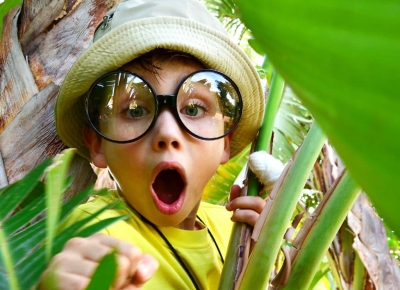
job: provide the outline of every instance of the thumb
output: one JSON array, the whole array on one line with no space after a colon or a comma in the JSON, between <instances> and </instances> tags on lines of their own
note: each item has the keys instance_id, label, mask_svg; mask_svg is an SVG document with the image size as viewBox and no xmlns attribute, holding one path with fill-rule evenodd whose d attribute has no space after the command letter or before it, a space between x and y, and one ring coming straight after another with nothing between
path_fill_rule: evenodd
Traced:
<instances>
[{"instance_id":1,"label":"thumb","mask_svg":"<svg viewBox=\"0 0 400 290\"><path fill-rule=\"evenodd\" d=\"M257 178L264 186L265 190L269 193L271 192L274 185L284 168L284 166L282 162L271 155L264 151L258 151L253 153L249 157L249 167L254 173Z\"/></svg>"}]
</instances>

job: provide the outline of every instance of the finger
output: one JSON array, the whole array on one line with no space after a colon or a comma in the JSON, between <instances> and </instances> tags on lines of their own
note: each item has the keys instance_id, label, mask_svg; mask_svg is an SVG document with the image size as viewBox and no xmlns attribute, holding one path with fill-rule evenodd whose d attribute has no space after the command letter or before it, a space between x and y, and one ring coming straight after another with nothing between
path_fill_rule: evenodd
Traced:
<instances>
[{"instance_id":1,"label":"finger","mask_svg":"<svg viewBox=\"0 0 400 290\"><path fill-rule=\"evenodd\" d=\"M65 272L56 271L54 267L50 267L41 275L41 281L39 287L40 290L52 289L65 290L73 289L76 290L81 290L85 289L89 283L90 279L81 275L74 274Z\"/></svg>"},{"instance_id":2,"label":"finger","mask_svg":"<svg viewBox=\"0 0 400 290\"><path fill-rule=\"evenodd\" d=\"M140 249L124 241L103 234L93 235L93 239L100 242L103 245L117 250L118 256L117 254L118 271L114 286L117 289L129 284L132 278L135 274L138 269L140 260L141 260L143 255Z\"/></svg>"},{"instance_id":3,"label":"finger","mask_svg":"<svg viewBox=\"0 0 400 290\"><path fill-rule=\"evenodd\" d=\"M235 184L233 185L232 186L230 190L229 201L229 202L234 200L235 199L239 196L241 191L241 187L239 185Z\"/></svg>"},{"instance_id":4,"label":"finger","mask_svg":"<svg viewBox=\"0 0 400 290\"><path fill-rule=\"evenodd\" d=\"M142 255L140 249L128 243L104 234L96 234L87 238L75 238L70 240L66 245L64 251L68 255L80 255L82 260L86 260L95 262L94 266L90 268L84 273L79 273L91 276L98 264L105 255L110 253L115 248L117 252L117 261L118 265L116 278L115 280L114 287L118 289L128 282L134 275L137 269L137 265Z\"/></svg>"},{"instance_id":5,"label":"finger","mask_svg":"<svg viewBox=\"0 0 400 290\"><path fill-rule=\"evenodd\" d=\"M249 224L249 225L254 227L254 226L257 221L259 217L259 213L256 212L252 210L244 209L239 209L235 211L234 211L232 216L231 219L234 222L241 222Z\"/></svg>"},{"instance_id":6,"label":"finger","mask_svg":"<svg viewBox=\"0 0 400 290\"><path fill-rule=\"evenodd\" d=\"M75 253L65 252L61 252L53 257L49 267L49 269L57 269L58 272L64 272L82 276L85 277L91 277L98 265L98 263L93 261L84 259L80 256Z\"/></svg>"},{"instance_id":7,"label":"finger","mask_svg":"<svg viewBox=\"0 0 400 290\"><path fill-rule=\"evenodd\" d=\"M119 289L129 284L136 271L137 271L138 263L140 260L140 255L133 259L127 259L129 258L123 255L117 255L118 270L114 284L114 289Z\"/></svg>"},{"instance_id":8,"label":"finger","mask_svg":"<svg viewBox=\"0 0 400 290\"><path fill-rule=\"evenodd\" d=\"M114 285L116 289L122 288L123 290L129 286L133 289L141 288L140 287L153 276L158 267L158 263L152 256L141 253L140 249L126 242L102 234L95 238L103 244L117 249L118 253L118 273L116 281Z\"/></svg>"},{"instance_id":9,"label":"finger","mask_svg":"<svg viewBox=\"0 0 400 290\"><path fill-rule=\"evenodd\" d=\"M146 254L143 254L139 262L137 267L137 271L135 273L130 282L130 286L135 286L133 287L139 288L152 277L155 273L159 266L158 261L150 255ZM134 289L136 288L131 288Z\"/></svg>"},{"instance_id":10,"label":"finger","mask_svg":"<svg viewBox=\"0 0 400 290\"><path fill-rule=\"evenodd\" d=\"M252 210L259 214L263 209L266 203L266 201L260 197L258 196L240 196L230 202L226 205L226 209L229 211L234 211L238 209L247 209Z\"/></svg>"},{"instance_id":11,"label":"finger","mask_svg":"<svg viewBox=\"0 0 400 290\"><path fill-rule=\"evenodd\" d=\"M137 264L142 254L141 250L137 247L129 243L104 234L97 234L92 237L97 239L101 244L113 249L116 249L119 256L126 257L130 262L131 263Z\"/></svg>"},{"instance_id":12,"label":"finger","mask_svg":"<svg viewBox=\"0 0 400 290\"><path fill-rule=\"evenodd\" d=\"M64 250L69 252L80 253L84 257L93 261L98 262L104 256L112 251L112 249L117 249L118 254L126 256L129 260L133 260L137 258L141 253L140 249L126 242L104 234L96 234L87 238L74 238L69 240L65 245Z\"/></svg>"}]
</instances>

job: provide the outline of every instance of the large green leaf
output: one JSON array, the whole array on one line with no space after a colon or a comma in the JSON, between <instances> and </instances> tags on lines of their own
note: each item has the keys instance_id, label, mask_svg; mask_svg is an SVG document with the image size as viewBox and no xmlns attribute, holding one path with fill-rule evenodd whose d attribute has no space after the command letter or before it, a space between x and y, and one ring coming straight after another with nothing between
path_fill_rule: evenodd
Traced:
<instances>
[{"instance_id":1,"label":"large green leaf","mask_svg":"<svg viewBox=\"0 0 400 290\"><path fill-rule=\"evenodd\" d=\"M237 0L246 25L251 29L257 41L261 43L271 61L321 126L345 163L350 173L369 195L374 205L387 224L399 233L398 212L397 208L400 203L400 184L398 180L398 162L400 158L400 119L397 115L400 111L400 56L399 52L400 42L398 35L400 28L400 2L391 0L350 0L346 1L330 0L323 1L311 0Z\"/></svg>"}]
</instances>

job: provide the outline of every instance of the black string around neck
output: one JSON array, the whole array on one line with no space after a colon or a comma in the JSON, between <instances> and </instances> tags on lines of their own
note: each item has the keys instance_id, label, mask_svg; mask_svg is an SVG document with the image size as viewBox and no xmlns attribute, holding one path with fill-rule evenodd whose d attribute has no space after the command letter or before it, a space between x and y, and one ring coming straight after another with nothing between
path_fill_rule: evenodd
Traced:
<instances>
[{"instance_id":1,"label":"black string around neck","mask_svg":"<svg viewBox=\"0 0 400 290\"><path fill-rule=\"evenodd\" d=\"M220 258L222 262L223 265L224 263L224 259L222 254L215 239L210 230L203 221L197 214L196 216L197 218L206 228L216 247L220 256Z\"/></svg>"},{"instance_id":2,"label":"black string around neck","mask_svg":"<svg viewBox=\"0 0 400 290\"><path fill-rule=\"evenodd\" d=\"M150 225L158 234L164 241L172 252L182 267L189 277L193 284L195 288L195 289L199 290L200 289L196 282L195 278L193 276L182 259L179 255L176 250L165 236L160 230L160 229L151 222L144 217L142 215L142 219ZM197 214L197 219L206 227L207 231L214 243L217 249L220 256L220 258L223 264L224 264L224 259L222 254L215 239L210 230L198 215Z\"/></svg>"}]
</instances>

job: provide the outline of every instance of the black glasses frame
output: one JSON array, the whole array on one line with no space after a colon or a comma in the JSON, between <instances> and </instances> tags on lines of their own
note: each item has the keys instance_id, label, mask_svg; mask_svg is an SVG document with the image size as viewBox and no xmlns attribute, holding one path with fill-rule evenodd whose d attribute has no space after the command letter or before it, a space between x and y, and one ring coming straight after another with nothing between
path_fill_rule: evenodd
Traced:
<instances>
[{"instance_id":1,"label":"black glasses frame","mask_svg":"<svg viewBox=\"0 0 400 290\"><path fill-rule=\"evenodd\" d=\"M85 108L86 115L90 125L95 131L99 135L110 142L122 144L135 142L140 139L152 129L158 118L159 113L163 108L165 106L170 107L178 123L187 133L196 138L209 141L220 139L228 135L236 128L240 121L242 115L243 107L242 97L239 89L232 79L217 70L209 69L202 69L191 73L184 78L179 84L175 93L175 94L156 95L155 91L148 81L139 74L126 70L115 70L104 74L97 79L91 86L86 95ZM112 139L102 134L93 123L90 117L89 108L89 99L91 92L100 79L112 74L116 74L117 73L128 73L139 77L150 88L155 100L156 108L153 119L148 128L139 136L130 140L120 141ZM177 107L177 96L184 82L193 75L202 72L210 72L218 74L222 76L228 80L236 91L238 98L237 106L238 120L229 131L218 137L208 138L197 135L187 128L179 116L179 113Z\"/></svg>"}]
</instances>

